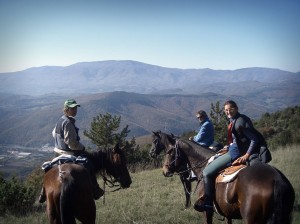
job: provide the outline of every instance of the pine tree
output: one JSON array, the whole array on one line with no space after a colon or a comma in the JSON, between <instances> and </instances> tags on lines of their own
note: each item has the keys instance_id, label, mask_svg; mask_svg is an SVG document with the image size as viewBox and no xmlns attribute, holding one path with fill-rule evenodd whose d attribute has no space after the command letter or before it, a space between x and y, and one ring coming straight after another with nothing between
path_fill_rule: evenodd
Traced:
<instances>
[{"instance_id":1,"label":"pine tree","mask_svg":"<svg viewBox=\"0 0 300 224\"><path fill-rule=\"evenodd\" d=\"M228 120L223 110L220 106L220 102L218 100L215 105L212 102L211 105L211 109L210 114L211 120L214 126L215 132L215 141L224 145L228 144L227 143L227 130Z\"/></svg>"},{"instance_id":2,"label":"pine tree","mask_svg":"<svg viewBox=\"0 0 300 224\"><path fill-rule=\"evenodd\" d=\"M135 146L130 142L129 144L126 139L126 138L130 130L128 129L128 125L119 132L118 133L121 121L121 116L114 115L114 116L108 113L104 114L100 114L93 118L93 120L91 123L91 130L89 131L84 131L84 135L88 137L92 142L100 148L107 150L115 145L119 143L122 147L126 145L128 148L128 144L133 147Z\"/></svg>"}]
</instances>

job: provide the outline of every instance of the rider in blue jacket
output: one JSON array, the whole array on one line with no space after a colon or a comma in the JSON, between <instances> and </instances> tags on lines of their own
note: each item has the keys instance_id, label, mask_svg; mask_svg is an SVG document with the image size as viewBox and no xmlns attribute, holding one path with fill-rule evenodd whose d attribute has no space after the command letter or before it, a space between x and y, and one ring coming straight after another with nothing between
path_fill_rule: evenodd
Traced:
<instances>
[{"instance_id":1,"label":"rider in blue jacket","mask_svg":"<svg viewBox=\"0 0 300 224\"><path fill-rule=\"evenodd\" d=\"M197 134L189 139L197 143L202 146L207 147L209 147L214 141L214 127L212 123L208 117L205 111L201 110L196 113L196 116L200 123L200 125L199 130Z\"/></svg>"}]
</instances>

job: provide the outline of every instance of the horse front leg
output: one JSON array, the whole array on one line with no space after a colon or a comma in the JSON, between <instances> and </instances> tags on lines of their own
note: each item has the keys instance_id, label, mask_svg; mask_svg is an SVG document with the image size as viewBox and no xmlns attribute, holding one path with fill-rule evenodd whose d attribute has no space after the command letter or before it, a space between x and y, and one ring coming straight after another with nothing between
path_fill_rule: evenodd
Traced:
<instances>
[{"instance_id":1,"label":"horse front leg","mask_svg":"<svg viewBox=\"0 0 300 224\"><path fill-rule=\"evenodd\" d=\"M226 218L226 224L232 224L232 219Z\"/></svg>"},{"instance_id":2,"label":"horse front leg","mask_svg":"<svg viewBox=\"0 0 300 224\"><path fill-rule=\"evenodd\" d=\"M189 208L191 204L191 182L187 180L187 179L184 174L181 174L180 177L180 179L182 183L184 189L186 201L185 202L185 209Z\"/></svg>"},{"instance_id":3,"label":"horse front leg","mask_svg":"<svg viewBox=\"0 0 300 224\"><path fill-rule=\"evenodd\" d=\"M210 212L204 212L206 220L206 224L212 224L213 216L213 212L209 211Z\"/></svg>"}]
</instances>

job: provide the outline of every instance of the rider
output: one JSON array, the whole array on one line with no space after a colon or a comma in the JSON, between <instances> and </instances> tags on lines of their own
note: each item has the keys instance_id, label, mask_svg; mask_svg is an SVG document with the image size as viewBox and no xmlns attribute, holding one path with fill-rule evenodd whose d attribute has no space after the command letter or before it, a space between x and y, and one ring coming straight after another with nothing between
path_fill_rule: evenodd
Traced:
<instances>
[{"instance_id":1,"label":"rider","mask_svg":"<svg viewBox=\"0 0 300 224\"><path fill-rule=\"evenodd\" d=\"M196 117L200 123L199 131L198 131L197 135L194 136L189 138L189 140L193 141L198 144L204 147L209 147L214 141L214 127L207 114L204 110L200 110L196 113ZM191 173L189 179L191 181L197 180L197 178L191 169Z\"/></svg>"},{"instance_id":2,"label":"rider","mask_svg":"<svg viewBox=\"0 0 300 224\"><path fill-rule=\"evenodd\" d=\"M261 144L264 140L261 134L254 128L250 118L245 115L239 113L237 104L234 101L230 100L224 103L224 109L225 113L230 120L230 123L228 127L228 142L229 146L224 147L221 151L226 152L226 153L220 156L210 163L203 171L204 193L204 200L197 201L194 207L197 211L202 212L204 211L213 212L214 186L215 182L215 178L219 172L232 164L232 162L235 164L244 163L248 160L251 154L258 152Z\"/></svg>"},{"instance_id":3,"label":"rider","mask_svg":"<svg viewBox=\"0 0 300 224\"><path fill-rule=\"evenodd\" d=\"M199 130L197 134L197 135L194 136L189 138L189 140L193 141L200 145L205 147L209 147L214 141L214 127L212 123L208 117L206 112L203 110L199 110L196 114L196 118L199 120L200 124Z\"/></svg>"},{"instance_id":4,"label":"rider","mask_svg":"<svg viewBox=\"0 0 300 224\"><path fill-rule=\"evenodd\" d=\"M77 108L81 106L73 99L70 99L64 102L64 115L60 118L55 127L52 133L55 140L55 146L54 151L59 155L63 154L67 154L77 156L82 155L84 158L85 154L85 147L80 142L80 138L78 134L79 130L75 125L75 121L74 117L75 117L77 113ZM89 161L87 167L91 175L91 179L93 186L93 195L95 200L99 199L105 193L99 186L95 175L92 171L92 165ZM45 196L44 187L43 187L39 198L39 202L41 203L45 202L46 198Z\"/></svg>"}]
</instances>

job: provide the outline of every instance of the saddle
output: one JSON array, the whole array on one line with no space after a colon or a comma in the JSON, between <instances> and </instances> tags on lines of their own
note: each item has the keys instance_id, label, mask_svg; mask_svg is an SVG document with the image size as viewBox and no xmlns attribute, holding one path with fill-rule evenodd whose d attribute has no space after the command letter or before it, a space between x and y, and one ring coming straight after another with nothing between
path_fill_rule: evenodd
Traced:
<instances>
[{"instance_id":1,"label":"saddle","mask_svg":"<svg viewBox=\"0 0 300 224\"><path fill-rule=\"evenodd\" d=\"M243 169L247 167L247 165L242 164L238 164L240 165L231 166L221 171L219 175L218 175L216 179L216 183L227 183L233 181L236 177L239 172Z\"/></svg>"},{"instance_id":2,"label":"saddle","mask_svg":"<svg viewBox=\"0 0 300 224\"><path fill-rule=\"evenodd\" d=\"M77 157L72 155L63 154L55 158L51 161L47 161L43 163L41 167L44 171L45 172L49 171L52 167L56 165L60 165L66 163L73 163L83 165L87 163L87 158L84 158L80 156Z\"/></svg>"}]
</instances>

